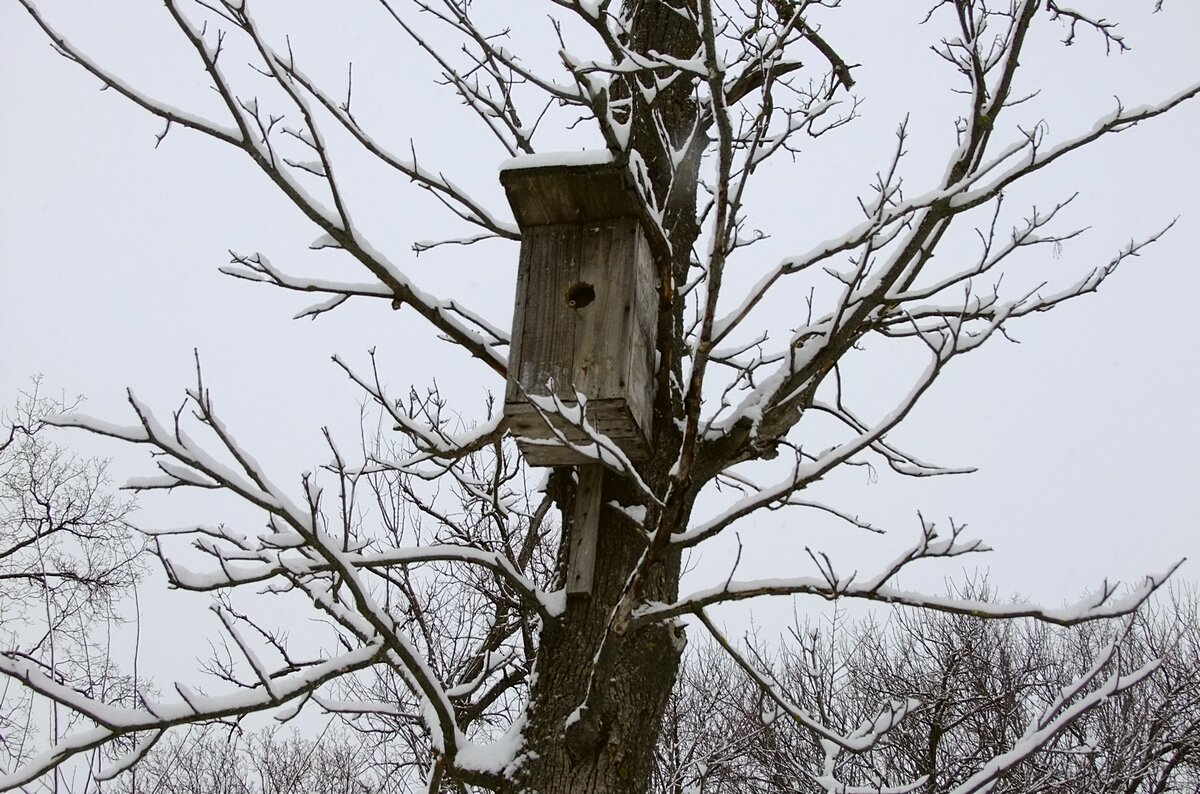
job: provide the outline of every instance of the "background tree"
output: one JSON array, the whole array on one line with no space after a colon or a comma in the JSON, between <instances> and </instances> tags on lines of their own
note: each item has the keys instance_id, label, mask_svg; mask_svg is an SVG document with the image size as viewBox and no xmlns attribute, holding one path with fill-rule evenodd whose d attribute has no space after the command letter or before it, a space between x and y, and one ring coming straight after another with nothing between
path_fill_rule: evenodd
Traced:
<instances>
[{"instance_id":1,"label":"background tree","mask_svg":"<svg viewBox=\"0 0 1200 794\"><path fill-rule=\"evenodd\" d=\"M328 727L315 737L307 738L271 727L243 734L201 729L168 739L138 765L136 773L124 776L111 787L113 791L131 794L153 794L169 792L182 794L367 794L405 790L373 768L369 743L362 737L349 735Z\"/></svg>"},{"instance_id":2,"label":"background tree","mask_svg":"<svg viewBox=\"0 0 1200 794\"><path fill-rule=\"evenodd\" d=\"M895 611L882 622L841 617L792 629L790 642L778 648L750 637L754 655L775 685L828 725L855 725L872 716L866 705L895 696L917 699L922 704L869 754L843 757L840 779L865 788L891 781L926 778L925 792L956 791L991 760L1003 756L1084 668L1105 657L1112 669L1129 672L1157 659L1159 666L1142 685L1118 695L1085 714L998 780L992 792L1194 792L1200 771L1200 679L1196 656L1200 634L1194 591L1162 598L1131 621L1064 628L1028 620L997 622L971 616ZM666 715L654 791L788 792L821 790L810 777L824 756L819 736L780 716L756 684L727 656L711 646L689 652ZM957 595L995 600L986 585L976 581L959 589Z\"/></svg>"},{"instance_id":3,"label":"background tree","mask_svg":"<svg viewBox=\"0 0 1200 794\"><path fill-rule=\"evenodd\" d=\"M129 595L139 576L141 543L126 521L132 504L112 496L103 461L82 458L46 439L46 416L61 412L65 404L44 397L37 381L12 409L6 410L0 430L0 637L8 658L17 659L87 696L107 702L130 696L132 681L112 664L109 644L113 625L123 621L117 605ZM78 714L55 703L37 709L29 692L10 679L0 690L0 766L11 769L29 760L41 743L57 743L81 725ZM63 784L55 772L52 786Z\"/></svg>"},{"instance_id":4,"label":"background tree","mask_svg":"<svg viewBox=\"0 0 1200 794\"><path fill-rule=\"evenodd\" d=\"M115 775L138 761L170 728L268 711L285 720L310 704L418 736L429 744L428 783L548 791L643 791L652 772L654 746L682 653L685 616L703 626L787 718L823 737L816 785L839 791L847 757L876 750L919 703L890 697L859 724L831 725L796 702L724 637L706 611L715 605L770 595L854 598L988 617L1034 616L1062 624L1127 613L1163 582L1160 575L1121 599L1108 585L1073 608L1059 610L917 594L895 587L895 576L915 562L982 551L983 545L922 518L914 546L875 572L847 573L813 550L814 575L755 581L724 580L680 597L681 555L711 547L741 521L770 508L837 518L864 534L876 529L849 509L821 501L810 491L839 468L873 461L917 478L968 470L930 464L888 438L949 364L1029 316L1091 292L1162 232L1152 233L1064 283L1050 283L1026 255L1039 247L1056 251L1080 232L1055 223L1069 197L1014 216L1005 202L1032 175L1105 137L1160 115L1200 93L1198 84L1054 134L1037 117L1035 87L1018 69L1047 25L1120 49L1125 43L1111 23L1049 2L939 2L912 34L944 60L964 99L953 142L937 170L906 174L907 125L861 203L862 222L799 242L800 252L745 278L758 235L746 213L753 185L810 139L828 137L854 119L854 68L822 26L840 10L821 3L761 3L722 8L708 2L551 3L554 39L518 53L473 4L450 1L403 10L381 2L383 16L408 43L423 50L510 155L536 152L547 129L584 122L640 189L641 212L660 280L653 457L637 466L598 451L608 444L577 410L558 411L598 441L584 450L605 467L596 581L588 599L566 599L561 588L565 555L536 551L557 537L545 519L553 504L570 540L577 480L564 468L532 486L505 441L505 421L490 405L463 427L436 393L395 399L375 367L335 360L394 421L401 443L351 459L329 432L329 462L291 490L279 486L220 419L199 370L185 409L164 420L131 393L132 424L121 426L74 415L57 421L151 448L158 473L131 483L140 490L192 488L230 493L266 516L265 532L203 524L179 533L194 543L187 564L170 536L157 546L171 585L221 595L216 607L237 657L216 668L234 687L208 696L180 686L178 700L119 707L80 694L18 656L0 658L7 675L95 724L0 778L0 785L19 786L73 755L133 736L137 747L104 771ZM181 110L149 95L75 46L28 0L21 3L64 55L172 128L183 127L240 151L321 231L312 246L365 267L371 280L357 283L289 274L260 253L234 255L230 275L322 296L300 316L319 316L355 298L381 298L425 318L436 333L498 375L506 375L508 335L472 308L430 293L376 246L353 217L364 196L349 183L351 149L431 192L473 230L447 243L520 238L520 230L403 148L391 146L352 106L352 84L333 85L306 70L304 57L241 2L166 2L166 10L221 101L220 115ZM962 781L961 791L987 786L1106 698L1138 682L1150 666L1119 676L1103 654L1049 701L1012 748ZM297 651L260 607L243 608L240 591L263 588L293 609L302 603L327 619L335 637L317 652ZM880 357L914 363L909 384L888 395L871 381ZM375 487L420 518L403 537L368 502ZM484 523L463 508L474 501L486 506ZM464 612L478 595L488 609ZM193 570L197 551L209 568Z\"/></svg>"},{"instance_id":5,"label":"background tree","mask_svg":"<svg viewBox=\"0 0 1200 794\"><path fill-rule=\"evenodd\" d=\"M1108 665L1130 672L1155 659L1160 664L1141 686L1119 694L1084 715L999 781L993 791L1143 794L1195 790L1200 772L1200 623L1194 591L1180 591L1159 599L1132 621L1063 628L1027 620L998 623L970 616L892 611L884 622L835 614L829 620L793 628L785 646L750 638L753 654L779 688L829 725L854 725L873 716L870 705L897 695L919 699L922 705L867 756L846 756L839 777L866 788L881 780L929 777L925 791L950 791L1013 745L1029 722L1116 638L1120 645ZM810 777L823 761L819 736L780 716L758 685L712 642L689 646L664 716L650 791L668 794L807 792L821 789ZM130 774L115 781L117 791L210 794L221 792L386 792L407 790L407 774L396 758L417 755L413 747L399 753L395 734L346 731L330 723L308 738L273 726L256 731L191 729L158 745ZM993 601L986 586L973 581L958 593Z\"/></svg>"}]
</instances>

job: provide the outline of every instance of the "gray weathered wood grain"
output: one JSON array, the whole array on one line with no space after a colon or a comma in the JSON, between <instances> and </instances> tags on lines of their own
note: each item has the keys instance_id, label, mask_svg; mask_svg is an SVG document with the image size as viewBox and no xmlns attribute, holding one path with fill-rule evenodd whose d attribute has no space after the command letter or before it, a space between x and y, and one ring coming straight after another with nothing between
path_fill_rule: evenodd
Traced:
<instances>
[{"instance_id":1,"label":"gray weathered wood grain","mask_svg":"<svg viewBox=\"0 0 1200 794\"><path fill-rule=\"evenodd\" d=\"M566 589L568 595L590 595L594 574L599 525L599 517L602 506L601 500L604 469L602 465L585 465L578 468L578 486L570 540Z\"/></svg>"}]
</instances>

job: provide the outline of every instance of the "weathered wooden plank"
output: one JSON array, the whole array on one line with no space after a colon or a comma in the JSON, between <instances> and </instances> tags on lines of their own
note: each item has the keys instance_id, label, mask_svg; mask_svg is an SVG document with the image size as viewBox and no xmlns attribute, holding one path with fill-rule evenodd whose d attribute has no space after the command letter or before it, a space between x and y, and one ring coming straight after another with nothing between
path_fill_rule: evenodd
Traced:
<instances>
[{"instance_id":1,"label":"weathered wooden plank","mask_svg":"<svg viewBox=\"0 0 1200 794\"><path fill-rule=\"evenodd\" d=\"M604 466L592 464L579 466L577 471L578 483L573 521L571 526L566 589L568 595L590 595L593 584L599 524Z\"/></svg>"},{"instance_id":2,"label":"weathered wooden plank","mask_svg":"<svg viewBox=\"0 0 1200 794\"><path fill-rule=\"evenodd\" d=\"M637 222L631 219L585 225L582 232L579 274L580 284L595 285L595 300L575 312L577 317L574 350L575 371L579 390L589 398L623 397L626 385L630 350L627 342L632 327L633 275L628 263L632 260Z\"/></svg>"},{"instance_id":3,"label":"weathered wooden plank","mask_svg":"<svg viewBox=\"0 0 1200 794\"><path fill-rule=\"evenodd\" d=\"M564 297L569 287L578 280L580 228L573 225L561 224L534 228L528 231L522 246L522 264L527 270L528 284L521 319L521 358L510 366L510 388L506 393L506 399L520 399L524 394L549 395L548 382L554 381L556 393L563 394L575 380L573 357L576 318L573 311L567 306Z\"/></svg>"}]
</instances>

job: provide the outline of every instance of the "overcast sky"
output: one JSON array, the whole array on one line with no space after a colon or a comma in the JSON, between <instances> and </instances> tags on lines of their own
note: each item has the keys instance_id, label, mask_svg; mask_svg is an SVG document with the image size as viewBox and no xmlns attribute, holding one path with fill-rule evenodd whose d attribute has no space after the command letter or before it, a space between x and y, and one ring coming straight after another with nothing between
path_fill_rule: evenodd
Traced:
<instances>
[{"instance_id":1,"label":"overcast sky","mask_svg":"<svg viewBox=\"0 0 1200 794\"><path fill-rule=\"evenodd\" d=\"M322 462L321 425L353 433L359 396L328 358L336 352L361 365L374 346L394 390L438 381L469 417L481 416L485 393L503 390L490 371L444 343L411 312L356 301L315 322L289 320L307 301L220 275L228 250L263 253L301 274L354 273L332 255L306 250L319 232L282 199L244 156L177 129L155 149L160 124L54 53L16 2L0 6L0 400L8 405L37 372L51 390L86 394L90 414L124 422L126 386L165 413L177 406L194 375L193 348L198 348L219 408L242 440L285 483ZM846 568L864 567L911 540L918 508L929 518L965 521L997 551L965 565L990 566L996 587L1057 604L1110 577L1130 581L1187 556L1200 559L1200 434L1197 297L1200 293L1200 164L1196 144L1200 103L1099 145L1037 181L1018 201L1046 206L1081 190L1066 222L1093 228L1056 258L1047 252L1031 267L1067 282L1106 262L1121 244L1180 216L1176 230L1108 282L1101 293L1013 328L1020 345L999 341L955 364L896 437L926 459L981 468L975 476L925 482L869 479L860 469L830 485L821 495L896 531L878 550L822 532L798 538L788 517L774 512L742 531L747 547L740 574L801 572L800 545L827 545ZM830 16L829 35L839 34L860 68L861 120L794 167L773 174L752 201L771 240L748 255L736 277L749 284L765 266L841 232L854 218L854 197L886 162L895 126L911 112L912 153L906 177L914 192L939 177L955 101L914 6ZM507 215L495 174L505 155L432 79L433 72L366 8L347 3L346 21L313 12L294 23L297 54L335 75L352 53L362 116L377 119L393 146L408 147ZM1099 42L1085 38L1068 50L1044 43L1026 58L1025 90L1044 90L1032 115L1048 117L1051 137L1083 132L1120 97L1129 105L1164 99L1200 77L1200 7L1177 0L1151 18L1151 2L1097 3L1127 22L1132 52L1105 59ZM434 201L402 181L376 177L351 158L347 167L359 180L358 213L377 247L439 295L462 297L503 327L509 324L517 250L511 244L491 243L414 255L410 243L456 230ZM70 36L137 85L176 105L218 110L160 6L45 3L46 11ZM113 456L120 475L146 471L145 456L74 434L62 438L90 452ZM151 499L143 519L177 526L198 517ZM926 571L932 590L964 568L958 563ZM707 559L697 575L728 569L724 559ZM887 361L865 384L890 382ZM589 145L582 132L558 145ZM1180 575L1194 581L1200 573L1193 562ZM525 35L546 35L531 21Z\"/></svg>"}]
</instances>

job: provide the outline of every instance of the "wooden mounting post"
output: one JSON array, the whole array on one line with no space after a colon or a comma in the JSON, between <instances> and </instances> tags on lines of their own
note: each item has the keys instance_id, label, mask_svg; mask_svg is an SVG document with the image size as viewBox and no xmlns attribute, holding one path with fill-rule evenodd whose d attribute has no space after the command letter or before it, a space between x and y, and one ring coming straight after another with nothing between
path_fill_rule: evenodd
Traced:
<instances>
[{"instance_id":1,"label":"wooden mounting post","mask_svg":"<svg viewBox=\"0 0 1200 794\"><path fill-rule=\"evenodd\" d=\"M573 520L570 530L568 567L566 588L568 596L577 595L590 596L592 588L596 558L604 467L599 464L577 466L578 483Z\"/></svg>"}]
</instances>

